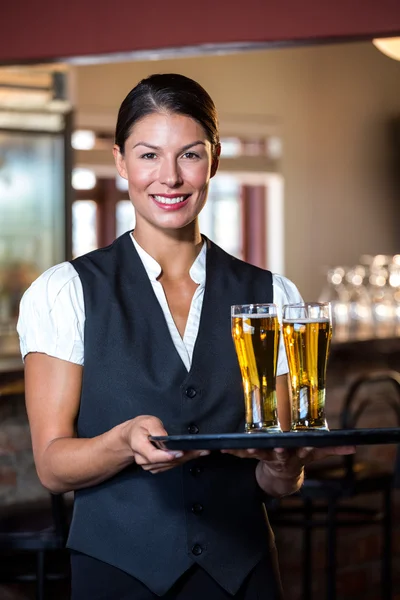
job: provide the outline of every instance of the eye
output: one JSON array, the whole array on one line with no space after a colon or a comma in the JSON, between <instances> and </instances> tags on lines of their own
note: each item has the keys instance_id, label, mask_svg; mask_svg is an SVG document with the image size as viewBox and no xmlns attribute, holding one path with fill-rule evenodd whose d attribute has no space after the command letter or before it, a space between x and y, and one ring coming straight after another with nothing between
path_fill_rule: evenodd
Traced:
<instances>
[{"instance_id":1,"label":"eye","mask_svg":"<svg viewBox=\"0 0 400 600\"><path fill-rule=\"evenodd\" d=\"M141 159L150 160L156 158L156 154L152 152L148 152L140 156Z\"/></svg>"},{"instance_id":2,"label":"eye","mask_svg":"<svg viewBox=\"0 0 400 600\"><path fill-rule=\"evenodd\" d=\"M199 158L199 155L193 152L190 152L190 151L183 154L183 158L193 159L198 158Z\"/></svg>"}]
</instances>

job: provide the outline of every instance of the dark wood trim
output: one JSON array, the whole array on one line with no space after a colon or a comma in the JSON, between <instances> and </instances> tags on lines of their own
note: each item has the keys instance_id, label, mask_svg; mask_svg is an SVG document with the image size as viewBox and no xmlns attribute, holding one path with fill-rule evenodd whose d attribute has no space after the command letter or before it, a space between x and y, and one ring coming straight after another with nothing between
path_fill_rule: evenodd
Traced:
<instances>
[{"instance_id":1,"label":"dark wood trim","mask_svg":"<svg viewBox=\"0 0 400 600\"><path fill-rule=\"evenodd\" d=\"M243 260L262 268L266 268L266 199L267 189L265 185L252 186L246 185L242 187L242 238Z\"/></svg>"}]
</instances>

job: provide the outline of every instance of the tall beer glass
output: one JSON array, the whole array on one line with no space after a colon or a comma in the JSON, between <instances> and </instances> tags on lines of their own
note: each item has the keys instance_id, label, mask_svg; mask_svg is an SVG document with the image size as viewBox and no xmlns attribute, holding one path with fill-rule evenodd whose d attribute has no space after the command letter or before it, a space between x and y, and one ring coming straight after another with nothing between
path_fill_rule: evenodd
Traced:
<instances>
[{"instance_id":1,"label":"tall beer glass","mask_svg":"<svg viewBox=\"0 0 400 600\"><path fill-rule=\"evenodd\" d=\"M249 304L231 306L232 328L232 335L241 372L244 392L245 406L245 431L249 433L254 432L281 432L277 411L276 386L276 376L280 331L276 306L272 304Z\"/></svg>"},{"instance_id":2,"label":"tall beer glass","mask_svg":"<svg viewBox=\"0 0 400 600\"><path fill-rule=\"evenodd\" d=\"M282 322L285 347L288 360L292 394L292 421L291 430L300 431L313 429L328 430L325 414L326 376L326 371L332 333L331 303L303 303L303 304L284 305Z\"/></svg>"}]
</instances>

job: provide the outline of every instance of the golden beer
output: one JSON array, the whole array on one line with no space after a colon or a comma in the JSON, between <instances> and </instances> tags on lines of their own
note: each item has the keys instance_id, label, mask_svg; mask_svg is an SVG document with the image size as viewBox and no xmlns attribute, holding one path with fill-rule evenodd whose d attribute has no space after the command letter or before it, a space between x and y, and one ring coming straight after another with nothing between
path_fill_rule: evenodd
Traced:
<instances>
[{"instance_id":1,"label":"golden beer","mask_svg":"<svg viewBox=\"0 0 400 600\"><path fill-rule=\"evenodd\" d=\"M332 333L332 325L329 319L293 319L287 320L283 318L283 333L286 352L288 360L292 393L292 430L319 429L328 429L325 414L325 401L326 371Z\"/></svg>"},{"instance_id":2,"label":"golden beer","mask_svg":"<svg viewBox=\"0 0 400 600\"><path fill-rule=\"evenodd\" d=\"M242 377L245 402L245 432L265 431L274 432L281 432L277 413L276 376L280 329L276 314L232 314L232 334Z\"/></svg>"}]
</instances>

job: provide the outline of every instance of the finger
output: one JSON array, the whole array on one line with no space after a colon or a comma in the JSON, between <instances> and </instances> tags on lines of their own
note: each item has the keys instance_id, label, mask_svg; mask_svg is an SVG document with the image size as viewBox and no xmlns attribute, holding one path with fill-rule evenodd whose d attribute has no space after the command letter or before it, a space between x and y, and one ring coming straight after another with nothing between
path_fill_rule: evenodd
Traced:
<instances>
[{"instance_id":1,"label":"finger","mask_svg":"<svg viewBox=\"0 0 400 600\"><path fill-rule=\"evenodd\" d=\"M315 455L314 453L316 459L321 459L325 458L329 456L335 456L350 455L356 453L356 448L353 446L342 446L338 447L330 447L315 449Z\"/></svg>"},{"instance_id":2,"label":"finger","mask_svg":"<svg viewBox=\"0 0 400 600\"><path fill-rule=\"evenodd\" d=\"M183 458L178 461L181 463L187 462L191 460L197 459L197 458L206 456L210 454L210 450L197 450L195 451L188 451L184 452L182 457Z\"/></svg>"},{"instance_id":3,"label":"finger","mask_svg":"<svg viewBox=\"0 0 400 600\"><path fill-rule=\"evenodd\" d=\"M176 452L170 451L164 451L155 449L150 443L150 449L145 446L141 446L135 454L135 461L138 465L142 466L148 464L163 464L167 463L172 462L179 459L183 456L183 452L177 451Z\"/></svg>"},{"instance_id":4,"label":"finger","mask_svg":"<svg viewBox=\"0 0 400 600\"><path fill-rule=\"evenodd\" d=\"M288 450L290 449L280 448L274 448L273 452L273 456L276 461L279 462L284 462L286 463L291 457L295 455L295 452Z\"/></svg>"},{"instance_id":5,"label":"finger","mask_svg":"<svg viewBox=\"0 0 400 600\"><path fill-rule=\"evenodd\" d=\"M155 475L171 470L173 467L173 465L168 465L170 466L166 466L154 469L149 469L151 470L147 471L153 475Z\"/></svg>"},{"instance_id":6,"label":"finger","mask_svg":"<svg viewBox=\"0 0 400 600\"><path fill-rule=\"evenodd\" d=\"M315 449L316 448L310 447L302 447L304 448L300 448L297 450L297 454L298 458L303 459L307 457L313 453Z\"/></svg>"},{"instance_id":7,"label":"finger","mask_svg":"<svg viewBox=\"0 0 400 600\"><path fill-rule=\"evenodd\" d=\"M175 466L177 466L173 463L167 463L163 462L163 463L154 464L154 463L140 465L144 471L149 471L151 472L156 471L162 469L171 469Z\"/></svg>"},{"instance_id":8,"label":"finger","mask_svg":"<svg viewBox=\"0 0 400 600\"><path fill-rule=\"evenodd\" d=\"M275 453L273 449L259 449L256 453L254 457L261 461L274 462L276 459Z\"/></svg>"},{"instance_id":9,"label":"finger","mask_svg":"<svg viewBox=\"0 0 400 600\"><path fill-rule=\"evenodd\" d=\"M340 446L335 448L335 454L340 455L347 455L354 454L356 451L356 447L354 446Z\"/></svg>"},{"instance_id":10,"label":"finger","mask_svg":"<svg viewBox=\"0 0 400 600\"><path fill-rule=\"evenodd\" d=\"M149 470L161 468L172 468L179 465L192 460L209 455L211 451L207 450L191 451L183 452L179 451L175 452L170 451L171 457L168 461L163 460L161 461L153 461L149 462L143 455L137 462L146 470Z\"/></svg>"}]
</instances>

